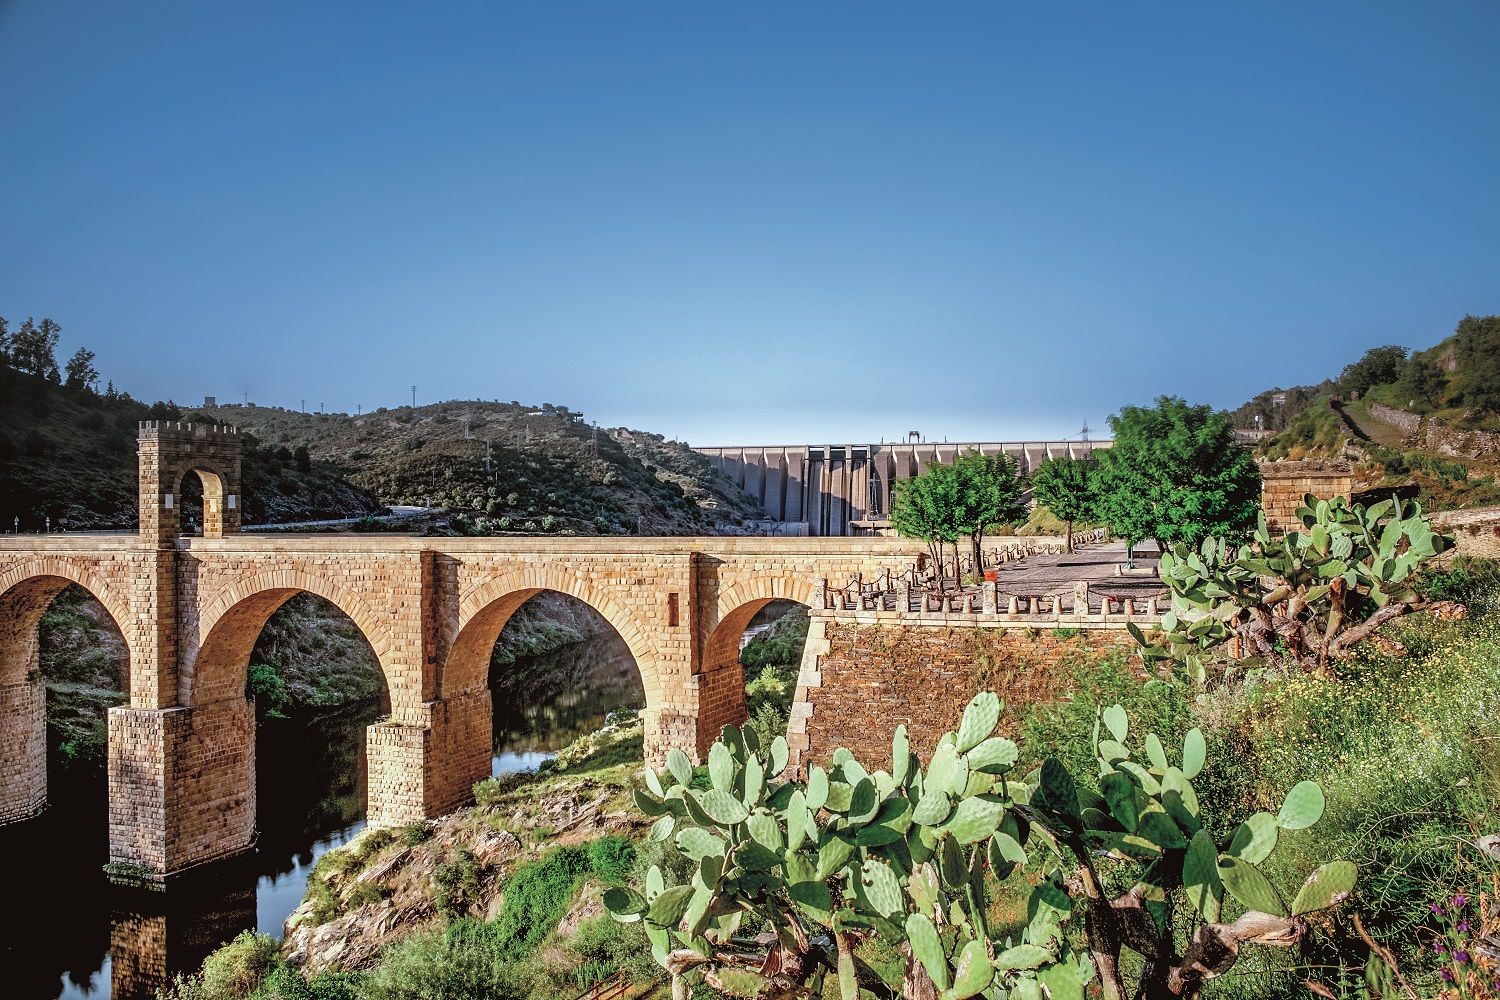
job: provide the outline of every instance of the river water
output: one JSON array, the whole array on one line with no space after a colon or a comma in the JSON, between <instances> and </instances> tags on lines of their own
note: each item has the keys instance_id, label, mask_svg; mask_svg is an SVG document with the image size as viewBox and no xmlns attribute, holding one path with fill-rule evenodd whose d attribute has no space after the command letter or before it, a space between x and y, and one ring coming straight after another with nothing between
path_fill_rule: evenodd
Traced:
<instances>
[{"instance_id":1,"label":"river water","mask_svg":"<svg viewBox=\"0 0 1500 1000\"><path fill-rule=\"evenodd\" d=\"M310 872L321 854L345 843L365 825L364 728L381 714L377 704L303 720L267 720L257 735L258 842L252 854L188 876L161 893L110 886L101 870L107 859L106 795L102 774L53 773L48 811L34 821L0 828L0 857L8 865L7 901L0 909L0 950L5 957L0 997L51 1000L149 998L176 973L195 971L209 952L247 928L280 937L285 920L302 899ZM641 680L624 642L613 633L536 657L519 659L491 679L495 710L495 774L533 769L577 737L598 728L612 709L644 704Z\"/></svg>"}]
</instances>

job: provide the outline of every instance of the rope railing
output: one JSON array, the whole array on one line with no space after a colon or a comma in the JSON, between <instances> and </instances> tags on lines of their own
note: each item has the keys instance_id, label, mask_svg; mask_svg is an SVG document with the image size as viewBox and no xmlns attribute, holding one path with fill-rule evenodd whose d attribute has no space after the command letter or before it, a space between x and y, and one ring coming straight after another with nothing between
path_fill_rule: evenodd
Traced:
<instances>
[{"instance_id":1,"label":"rope railing","mask_svg":"<svg viewBox=\"0 0 1500 1000\"><path fill-rule=\"evenodd\" d=\"M907 593L929 593L931 601L963 590L963 580L979 580L987 570L1014 563L1038 554L1059 555L1068 551L1064 542L1018 538L1014 541L992 547L981 554L981 567L976 571L973 555L945 556L936 561L924 556L901 570L884 569L869 578L859 573L840 586L824 582L824 603L826 609L871 609L876 602L872 595L890 595L904 589ZM1072 533L1074 547L1103 542L1108 536L1104 528Z\"/></svg>"},{"instance_id":2,"label":"rope railing","mask_svg":"<svg viewBox=\"0 0 1500 1000\"><path fill-rule=\"evenodd\" d=\"M963 617L1035 624L1088 624L1118 627L1126 622L1157 623L1170 606L1166 591L1144 592L1140 587L1102 582L1076 582L1061 588L1054 584L1038 590L1028 590L1025 582L1002 583L997 574L983 572L1037 554L1061 554L1067 548L1062 542L1025 539L993 547L982 554L981 572L975 573L973 556L946 557L938 562L924 556L900 570L887 568L870 575L859 573L840 586L823 579L824 611L853 614L893 614L903 616ZM1102 542L1109 536L1103 528L1072 533L1074 547Z\"/></svg>"}]
</instances>

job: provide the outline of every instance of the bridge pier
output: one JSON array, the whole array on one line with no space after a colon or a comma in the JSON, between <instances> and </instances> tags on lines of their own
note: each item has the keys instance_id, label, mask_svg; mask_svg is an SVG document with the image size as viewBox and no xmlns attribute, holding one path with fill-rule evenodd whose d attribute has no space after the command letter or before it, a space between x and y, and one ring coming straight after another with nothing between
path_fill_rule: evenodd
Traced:
<instances>
[{"instance_id":1,"label":"bridge pier","mask_svg":"<svg viewBox=\"0 0 1500 1000\"><path fill-rule=\"evenodd\" d=\"M490 693L487 688L423 704L422 718L416 721L386 720L369 726L367 740L367 818L371 826L395 826L441 816L471 801L473 784L490 776L493 722Z\"/></svg>"},{"instance_id":2,"label":"bridge pier","mask_svg":"<svg viewBox=\"0 0 1500 1000\"><path fill-rule=\"evenodd\" d=\"M199 865L238 854L253 846L255 835L255 722L253 701L230 699L197 708L142 709L125 706L110 709L108 747L110 864L131 881L156 881Z\"/></svg>"},{"instance_id":3,"label":"bridge pier","mask_svg":"<svg viewBox=\"0 0 1500 1000\"><path fill-rule=\"evenodd\" d=\"M27 819L42 813L47 802L45 686L38 671L27 672L23 680L0 685L0 704L6 708L0 716L0 825Z\"/></svg>"}]
</instances>

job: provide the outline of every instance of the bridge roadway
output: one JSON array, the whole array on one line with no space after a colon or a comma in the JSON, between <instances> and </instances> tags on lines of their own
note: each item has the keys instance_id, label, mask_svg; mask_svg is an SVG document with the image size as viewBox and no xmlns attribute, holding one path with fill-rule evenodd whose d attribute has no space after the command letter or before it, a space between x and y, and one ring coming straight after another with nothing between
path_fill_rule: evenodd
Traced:
<instances>
[{"instance_id":1,"label":"bridge roadway","mask_svg":"<svg viewBox=\"0 0 1500 1000\"><path fill-rule=\"evenodd\" d=\"M254 713L244 689L251 650L268 617L293 594L306 591L327 599L355 621L375 652L390 695L391 716L368 729L368 815L372 824L398 824L442 814L470 800L473 783L489 775L492 709L487 681L490 652L509 615L542 589L564 592L592 606L619 632L637 661L646 693L646 754L658 762L672 745L702 755L722 727L746 717L738 641L750 619L772 599L822 607L822 581L909 567L920 546L896 539L713 537L523 537L449 538L360 534L238 534L211 516L237 507L234 494L205 478L205 524L221 537L177 537L169 518L131 535L0 535L0 823L34 816L46 803L45 689L39 673L38 622L54 595L73 582L97 597L120 628L129 654L128 703L108 712L111 860L153 879L246 850L255 832ZM142 504L169 508L171 490Z\"/></svg>"}]
</instances>

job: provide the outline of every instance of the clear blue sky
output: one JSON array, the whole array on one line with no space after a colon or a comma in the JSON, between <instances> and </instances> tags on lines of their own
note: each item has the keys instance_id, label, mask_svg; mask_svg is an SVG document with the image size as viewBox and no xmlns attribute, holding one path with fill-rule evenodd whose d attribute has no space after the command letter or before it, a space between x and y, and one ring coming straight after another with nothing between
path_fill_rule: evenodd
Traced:
<instances>
[{"instance_id":1,"label":"clear blue sky","mask_svg":"<svg viewBox=\"0 0 1500 1000\"><path fill-rule=\"evenodd\" d=\"M1264 387L1320 379L1377 343L1430 346L1467 313L1500 312L1500 5L1489 3L1098 4L494 4L64 3L0 0L0 316L53 315L64 327L64 354L85 343L117 385L141 397L219 398L350 410L405 401L473 397L564 403L607 425L625 423L706 444L878 439L918 428L939 439L1064 435L1166 391L1231 407Z\"/></svg>"}]
</instances>

